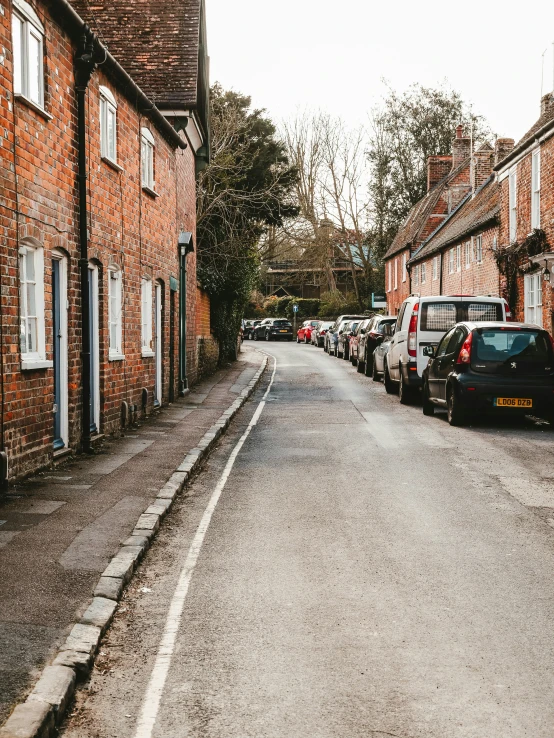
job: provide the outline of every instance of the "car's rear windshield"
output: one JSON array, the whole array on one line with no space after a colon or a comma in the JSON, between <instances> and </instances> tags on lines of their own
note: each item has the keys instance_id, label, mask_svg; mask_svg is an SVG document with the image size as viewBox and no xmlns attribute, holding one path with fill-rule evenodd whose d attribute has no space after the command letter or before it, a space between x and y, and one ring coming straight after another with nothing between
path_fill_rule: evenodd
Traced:
<instances>
[{"instance_id":1,"label":"car's rear windshield","mask_svg":"<svg viewBox=\"0 0 554 738\"><path fill-rule=\"evenodd\" d=\"M290 326L291 324L289 321L285 320L275 320L273 324L276 326Z\"/></svg>"},{"instance_id":2,"label":"car's rear windshield","mask_svg":"<svg viewBox=\"0 0 554 738\"><path fill-rule=\"evenodd\" d=\"M443 333L449 330L458 322L467 321L473 322L486 321L504 321L502 306L500 302L483 302L478 300L465 302L453 300L454 301L426 302L422 304L421 310L420 331L435 331Z\"/></svg>"},{"instance_id":3,"label":"car's rear windshield","mask_svg":"<svg viewBox=\"0 0 554 738\"><path fill-rule=\"evenodd\" d=\"M488 371L512 374L542 373L552 371L553 361L551 341L547 333L543 331L533 330L521 330L493 328L482 328L474 331L471 350L471 363L473 368L479 371Z\"/></svg>"}]
</instances>

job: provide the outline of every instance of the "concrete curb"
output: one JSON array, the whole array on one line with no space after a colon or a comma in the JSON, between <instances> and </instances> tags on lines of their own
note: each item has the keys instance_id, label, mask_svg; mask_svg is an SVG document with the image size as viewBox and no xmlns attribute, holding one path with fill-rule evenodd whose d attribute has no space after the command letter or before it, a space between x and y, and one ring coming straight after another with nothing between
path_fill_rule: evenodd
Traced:
<instances>
[{"instance_id":1,"label":"concrete curb","mask_svg":"<svg viewBox=\"0 0 554 738\"><path fill-rule=\"evenodd\" d=\"M94 598L78 623L74 625L65 643L60 649L52 665L45 667L37 683L26 701L17 705L5 724L0 729L0 738L49 738L57 733L56 726L60 724L73 695L76 682L87 677L91 670L101 637L109 626L124 588L131 578L138 564L150 546L151 542L163 519L199 465L209 454L215 444L225 431L236 414L253 393L268 364L268 358L264 357L260 367L252 379L229 407L204 435L196 448L191 449L172 476L159 491L155 502L149 506L139 518L131 535L123 543L102 574L94 591Z\"/></svg>"}]
</instances>

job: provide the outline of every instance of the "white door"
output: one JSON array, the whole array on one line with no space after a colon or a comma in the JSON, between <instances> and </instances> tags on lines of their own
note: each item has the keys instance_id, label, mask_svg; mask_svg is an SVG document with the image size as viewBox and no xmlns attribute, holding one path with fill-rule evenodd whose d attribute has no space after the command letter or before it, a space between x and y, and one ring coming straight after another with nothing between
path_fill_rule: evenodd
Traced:
<instances>
[{"instance_id":1,"label":"white door","mask_svg":"<svg viewBox=\"0 0 554 738\"><path fill-rule=\"evenodd\" d=\"M525 322L537 324L542 327L543 323L542 298L542 275L541 272L525 276Z\"/></svg>"},{"instance_id":2,"label":"white door","mask_svg":"<svg viewBox=\"0 0 554 738\"><path fill-rule=\"evenodd\" d=\"M154 401L156 405L161 404L162 400L162 311L162 287L160 283L155 283L155 307L154 322L155 334L154 338L155 346L155 391Z\"/></svg>"}]
</instances>

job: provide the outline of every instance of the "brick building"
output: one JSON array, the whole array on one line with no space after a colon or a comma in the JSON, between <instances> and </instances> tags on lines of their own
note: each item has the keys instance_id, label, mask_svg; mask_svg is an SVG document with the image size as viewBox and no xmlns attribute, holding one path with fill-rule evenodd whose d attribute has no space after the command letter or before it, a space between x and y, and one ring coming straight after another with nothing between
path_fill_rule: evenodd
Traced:
<instances>
[{"instance_id":1,"label":"brick building","mask_svg":"<svg viewBox=\"0 0 554 738\"><path fill-rule=\"evenodd\" d=\"M542 325L552 333L554 329L554 298L552 289L554 264L554 97L551 92L542 98L539 118L531 128L522 138L498 163L495 168L500 190L500 224L499 247L506 250L515 249L520 245L529 245L528 253L531 258L522 255L519 265L520 269L512 305L517 320L524 320Z\"/></svg>"},{"instance_id":2,"label":"brick building","mask_svg":"<svg viewBox=\"0 0 554 738\"><path fill-rule=\"evenodd\" d=\"M470 179L470 157L471 139L463 135L462 126L458 126L452 145L452 155L428 157L427 193L419 202L414 205L398 232L384 257L385 267L385 285L387 300L387 312L395 316L405 298L412 292L409 264L411 258L427 239L455 209L471 188Z\"/></svg>"},{"instance_id":3,"label":"brick building","mask_svg":"<svg viewBox=\"0 0 554 738\"><path fill-rule=\"evenodd\" d=\"M202 0L180 0L178 13L170 0L156 0L156 44L146 40L152 2L95 3L93 17L86 2L60 0L11 0L0 6L0 36L5 55L0 66L0 114L3 134L0 147L1 371L1 439L4 479L8 462L10 479L37 469L68 450L86 447L103 433L114 432L136 415L169 401L197 378L195 222L195 174L208 158L208 83L204 10ZM85 26L85 19L99 34L101 41Z\"/></svg>"}]
</instances>

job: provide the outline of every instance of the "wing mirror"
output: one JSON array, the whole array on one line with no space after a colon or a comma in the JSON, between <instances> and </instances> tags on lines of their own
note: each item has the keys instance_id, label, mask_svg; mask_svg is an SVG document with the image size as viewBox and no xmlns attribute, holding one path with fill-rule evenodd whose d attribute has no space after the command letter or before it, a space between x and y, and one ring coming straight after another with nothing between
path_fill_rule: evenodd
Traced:
<instances>
[{"instance_id":1,"label":"wing mirror","mask_svg":"<svg viewBox=\"0 0 554 738\"><path fill-rule=\"evenodd\" d=\"M431 345L426 345L428 346L424 346L422 351L423 355L424 356L433 358L435 354L435 347Z\"/></svg>"},{"instance_id":2,"label":"wing mirror","mask_svg":"<svg viewBox=\"0 0 554 738\"><path fill-rule=\"evenodd\" d=\"M360 331L361 336L366 334L366 330L367 329L363 328Z\"/></svg>"}]
</instances>

